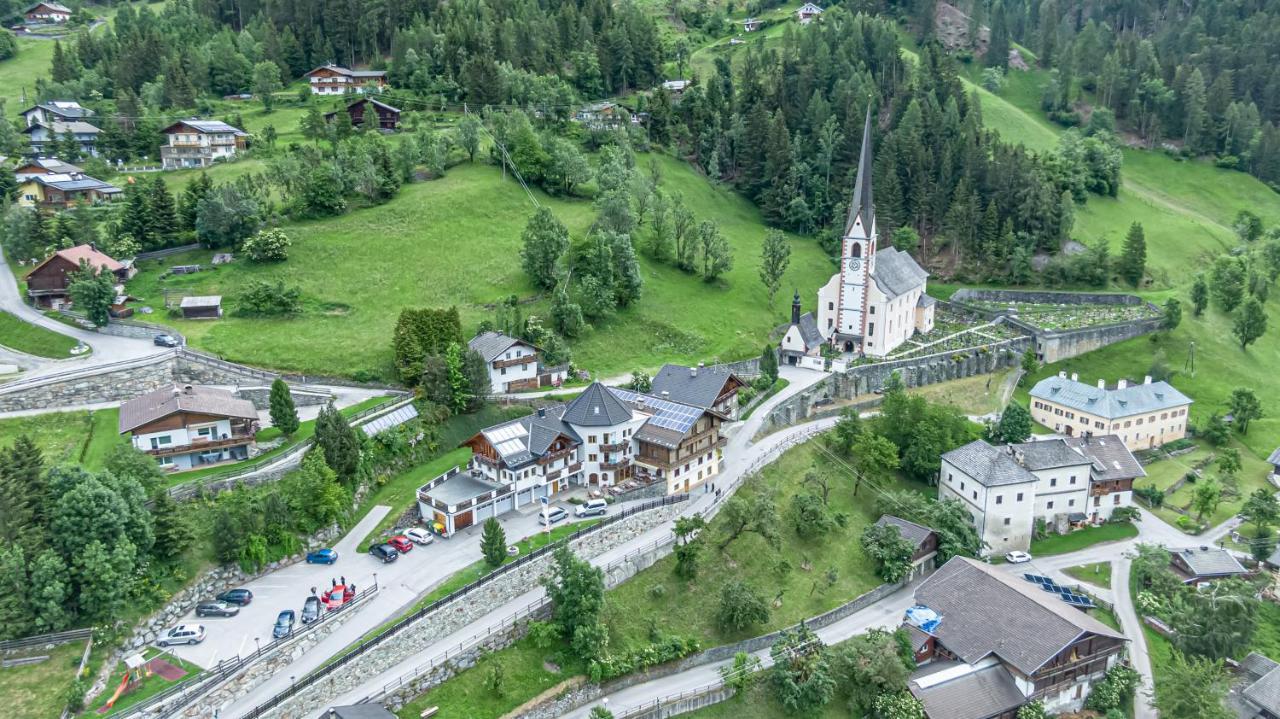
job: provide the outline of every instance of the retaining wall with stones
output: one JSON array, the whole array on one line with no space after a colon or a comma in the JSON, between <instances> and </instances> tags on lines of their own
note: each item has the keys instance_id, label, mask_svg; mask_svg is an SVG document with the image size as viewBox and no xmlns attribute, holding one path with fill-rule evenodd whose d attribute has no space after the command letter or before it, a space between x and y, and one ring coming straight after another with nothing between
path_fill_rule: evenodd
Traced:
<instances>
[{"instance_id":1,"label":"retaining wall with stones","mask_svg":"<svg viewBox=\"0 0 1280 719\"><path fill-rule=\"evenodd\" d=\"M761 430L762 435L811 419L827 405L839 400L857 400L881 390L893 373L898 373L907 387L917 387L994 372L1019 365L1023 354L1034 340L1026 336L998 342L978 348L966 348L921 357L857 366L829 376L775 406L766 417Z\"/></svg>"},{"instance_id":2,"label":"retaining wall with stones","mask_svg":"<svg viewBox=\"0 0 1280 719\"><path fill-rule=\"evenodd\" d=\"M313 406L326 404L333 398L330 393L323 391L306 390L291 386L290 393L296 406ZM270 386L258 386L256 387L238 387L234 392L237 397L250 400L258 410L270 408Z\"/></svg>"},{"instance_id":3,"label":"retaining wall with stones","mask_svg":"<svg viewBox=\"0 0 1280 719\"><path fill-rule=\"evenodd\" d=\"M961 303L968 301L995 302L1006 302L1065 305L1070 304L1114 305L1136 305L1144 303L1142 299L1134 295L1107 293L1030 290L1005 290L965 288L955 291L950 301Z\"/></svg>"},{"instance_id":4,"label":"retaining wall with stones","mask_svg":"<svg viewBox=\"0 0 1280 719\"><path fill-rule=\"evenodd\" d=\"M1036 335L1036 353L1039 360L1045 363L1050 363L1074 357L1112 344L1155 332L1160 329L1163 319L1159 317L1122 322L1108 325L1053 332L1038 331Z\"/></svg>"},{"instance_id":5,"label":"retaining wall with stones","mask_svg":"<svg viewBox=\"0 0 1280 719\"><path fill-rule=\"evenodd\" d=\"M553 555L547 554L491 581L418 620L371 651L365 652L325 678L303 689L264 715L284 719L312 717L336 697L359 688L371 678L402 665L410 658L438 643L440 638L453 634L537 587L553 566ZM382 701L392 706L403 704L473 664L481 653L509 645L523 635L528 617L486 636L473 647L460 649L458 654L450 653L448 661L424 669L424 673L387 694ZM637 514L618 521L573 542L570 547L581 557L590 559L626 543L679 514L684 508L684 504L673 504ZM660 549L626 562L616 571L606 571L606 582L612 582L617 577L627 578L658 560ZM251 687L242 685L234 692L242 696ZM401 667L408 673L411 667Z\"/></svg>"}]
</instances>

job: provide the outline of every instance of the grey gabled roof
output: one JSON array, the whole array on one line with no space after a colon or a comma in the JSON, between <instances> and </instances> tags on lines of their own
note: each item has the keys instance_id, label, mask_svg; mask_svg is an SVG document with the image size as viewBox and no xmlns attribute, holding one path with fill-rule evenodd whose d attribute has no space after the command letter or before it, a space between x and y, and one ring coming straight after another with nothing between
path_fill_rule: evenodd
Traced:
<instances>
[{"instance_id":1,"label":"grey gabled roof","mask_svg":"<svg viewBox=\"0 0 1280 719\"><path fill-rule=\"evenodd\" d=\"M1256 652L1250 652L1244 659L1240 661L1240 669L1243 674L1255 681L1279 666L1280 664L1266 656Z\"/></svg>"},{"instance_id":2,"label":"grey gabled roof","mask_svg":"<svg viewBox=\"0 0 1280 719\"><path fill-rule=\"evenodd\" d=\"M486 331L471 339L468 343L469 348L478 352L486 362L491 362L516 343L528 345L536 350L535 346L524 341L495 331Z\"/></svg>"},{"instance_id":3,"label":"grey gabled roof","mask_svg":"<svg viewBox=\"0 0 1280 719\"><path fill-rule=\"evenodd\" d=\"M60 135L70 132L74 135L79 134L91 134L95 135L101 132L99 128L87 122L76 120L67 122L61 121L54 121L50 123L44 123L36 122L21 131L24 133L31 133L37 128L42 127L49 130L52 134Z\"/></svg>"},{"instance_id":4,"label":"grey gabled roof","mask_svg":"<svg viewBox=\"0 0 1280 719\"><path fill-rule=\"evenodd\" d=\"M212 387L196 385L169 385L124 402L120 407L119 418L119 433L125 433L159 419L180 412L185 412L225 417L256 420L258 416L256 409L251 401L238 398L230 391Z\"/></svg>"},{"instance_id":5,"label":"grey gabled roof","mask_svg":"<svg viewBox=\"0 0 1280 719\"><path fill-rule=\"evenodd\" d=\"M818 328L815 317L813 312L809 312L800 316L798 326L802 340L807 350L808 349L819 346L824 343L824 339Z\"/></svg>"},{"instance_id":6,"label":"grey gabled roof","mask_svg":"<svg viewBox=\"0 0 1280 719\"><path fill-rule=\"evenodd\" d=\"M245 136L248 134L243 131L222 121L211 120L184 119L173 123L169 126L160 131L166 133L180 125L186 125L196 130L201 133L231 133L240 136Z\"/></svg>"},{"instance_id":7,"label":"grey gabled roof","mask_svg":"<svg viewBox=\"0 0 1280 719\"><path fill-rule=\"evenodd\" d=\"M935 305L937 300L933 297L922 293L917 302L917 307L926 308Z\"/></svg>"},{"instance_id":8,"label":"grey gabled roof","mask_svg":"<svg viewBox=\"0 0 1280 719\"><path fill-rule=\"evenodd\" d=\"M923 704L926 716L932 719L986 719L1014 709L1027 702L1010 673L1004 666L997 664L972 671L955 678L943 678L937 675L964 666L957 662L935 662L913 675L908 687L911 693ZM940 680L935 683L929 683L932 676Z\"/></svg>"},{"instance_id":9,"label":"grey gabled roof","mask_svg":"<svg viewBox=\"0 0 1280 719\"><path fill-rule=\"evenodd\" d=\"M1064 467L1090 464L1090 460L1072 447L1064 439L1056 438L1039 441L1032 441L1010 445L1016 459L1028 470L1035 471Z\"/></svg>"},{"instance_id":10,"label":"grey gabled roof","mask_svg":"<svg viewBox=\"0 0 1280 719\"><path fill-rule=\"evenodd\" d=\"M968 557L954 557L923 582L915 591L915 602L936 612L942 620L932 633L945 648L967 663L973 664L992 654L1029 676L1085 633L1124 640L1124 635L1020 577Z\"/></svg>"},{"instance_id":11,"label":"grey gabled roof","mask_svg":"<svg viewBox=\"0 0 1280 719\"><path fill-rule=\"evenodd\" d=\"M981 484L989 487L1038 481L1036 477L1015 461L1006 448L993 446L983 440L979 439L943 454L941 458L949 462Z\"/></svg>"},{"instance_id":12,"label":"grey gabled roof","mask_svg":"<svg viewBox=\"0 0 1280 719\"><path fill-rule=\"evenodd\" d=\"M864 231L870 236L874 223L874 207L872 187L872 168L873 158L872 135L872 110L868 108L866 115L853 197L847 218L845 236L851 233L856 219L861 215ZM817 7L808 2L805 7Z\"/></svg>"},{"instance_id":13,"label":"grey gabled roof","mask_svg":"<svg viewBox=\"0 0 1280 719\"><path fill-rule=\"evenodd\" d=\"M885 247L877 250L872 278L885 296L891 300L912 290L924 286L929 274L907 253L891 247Z\"/></svg>"},{"instance_id":14,"label":"grey gabled roof","mask_svg":"<svg viewBox=\"0 0 1280 719\"><path fill-rule=\"evenodd\" d=\"M1123 389L1104 389L1060 376L1053 376L1040 381L1030 391L1031 396L1108 419L1168 409L1192 403L1191 399L1164 381L1147 384L1131 384Z\"/></svg>"},{"instance_id":15,"label":"grey gabled roof","mask_svg":"<svg viewBox=\"0 0 1280 719\"><path fill-rule=\"evenodd\" d=\"M1086 437L1071 437L1066 439L1067 444L1073 447L1090 459L1092 464L1091 475L1096 480L1132 479L1146 476L1145 470L1137 459L1117 435L1105 435Z\"/></svg>"},{"instance_id":16,"label":"grey gabled roof","mask_svg":"<svg viewBox=\"0 0 1280 719\"><path fill-rule=\"evenodd\" d=\"M1183 548L1175 552L1176 557L1184 563L1196 577L1228 576L1238 574L1242 574L1247 571L1233 555L1225 549L1209 546Z\"/></svg>"},{"instance_id":17,"label":"grey gabled roof","mask_svg":"<svg viewBox=\"0 0 1280 719\"><path fill-rule=\"evenodd\" d=\"M1255 682L1244 688L1242 695L1248 701L1272 714L1280 714L1280 668L1273 668Z\"/></svg>"},{"instance_id":18,"label":"grey gabled roof","mask_svg":"<svg viewBox=\"0 0 1280 719\"><path fill-rule=\"evenodd\" d=\"M542 408L532 414L481 430L481 434L495 449L509 468L516 468L545 455L552 442L560 435L564 435L574 442L581 443L581 439L570 426L562 420L567 405L558 404Z\"/></svg>"},{"instance_id":19,"label":"grey gabled roof","mask_svg":"<svg viewBox=\"0 0 1280 719\"><path fill-rule=\"evenodd\" d=\"M1269 455L1267 462L1273 465L1280 465L1280 446Z\"/></svg>"},{"instance_id":20,"label":"grey gabled roof","mask_svg":"<svg viewBox=\"0 0 1280 719\"><path fill-rule=\"evenodd\" d=\"M931 528L891 515L882 515L875 524L879 526L887 525L896 527L902 537L913 544L917 548L927 540L934 532Z\"/></svg>"},{"instance_id":21,"label":"grey gabled roof","mask_svg":"<svg viewBox=\"0 0 1280 719\"><path fill-rule=\"evenodd\" d=\"M585 391L566 406L563 419L570 424L576 426L613 426L629 421L632 417L632 411L604 385L597 381L592 383Z\"/></svg>"},{"instance_id":22,"label":"grey gabled roof","mask_svg":"<svg viewBox=\"0 0 1280 719\"><path fill-rule=\"evenodd\" d=\"M724 368L711 367L693 368L675 364L665 364L652 379L650 395L661 397L665 391L669 400L706 409L712 407L727 383L735 376Z\"/></svg>"}]
</instances>

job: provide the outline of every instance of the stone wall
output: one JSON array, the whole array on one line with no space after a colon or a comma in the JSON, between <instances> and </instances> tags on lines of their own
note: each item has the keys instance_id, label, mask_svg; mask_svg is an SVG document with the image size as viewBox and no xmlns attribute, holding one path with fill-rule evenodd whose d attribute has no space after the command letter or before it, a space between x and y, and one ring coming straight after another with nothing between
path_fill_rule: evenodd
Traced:
<instances>
[{"instance_id":1,"label":"stone wall","mask_svg":"<svg viewBox=\"0 0 1280 719\"><path fill-rule=\"evenodd\" d=\"M907 387L922 386L994 372L1019 365L1022 355L1032 342L1031 337L1020 337L977 348L968 348L914 358L856 366L842 373L833 374L775 406L766 417L761 429L763 435L810 419L824 411L824 407L834 401L872 399L871 395L883 388L890 376L897 372Z\"/></svg>"},{"instance_id":2,"label":"stone wall","mask_svg":"<svg viewBox=\"0 0 1280 719\"><path fill-rule=\"evenodd\" d=\"M963 288L954 293L951 298L951 302L962 303L967 301L1028 303L1033 304L1052 304L1137 305L1144 301L1135 295L1089 292L1074 292L1031 290L1003 290Z\"/></svg>"},{"instance_id":3,"label":"stone wall","mask_svg":"<svg viewBox=\"0 0 1280 719\"><path fill-rule=\"evenodd\" d=\"M1158 317L1057 332L1037 331L1036 342L1036 353L1039 360L1045 363L1051 363L1066 359L1119 342L1154 332L1160 329L1163 319Z\"/></svg>"},{"instance_id":4,"label":"stone wall","mask_svg":"<svg viewBox=\"0 0 1280 719\"><path fill-rule=\"evenodd\" d=\"M294 387L290 387L290 393L296 406L313 406L326 404L333 398L332 394L326 391L318 391ZM235 391L235 395L240 398L251 400L258 410L269 409L270 386L254 386L252 387L238 387Z\"/></svg>"},{"instance_id":5,"label":"stone wall","mask_svg":"<svg viewBox=\"0 0 1280 719\"><path fill-rule=\"evenodd\" d=\"M372 677L402 665L406 660L436 644L441 638L456 632L527 593L549 572L553 561L550 553L502 575L420 619L381 643L375 649L360 655L326 677L303 689L263 716L293 719L313 716L336 697L360 687ZM422 672L384 699L389 704L403 703L454 675L481 653L511 643L523 635L526 616L497 632L476 638L476 646L449 653L448 660L422 667ZM590 559L626 543L679 514L684 508L684 504L674 504L639 513L606 526L573 542L571 546L579 556ZM652 564L655 559L638 559L617 574L606 571L607 577L632 575L641 568ZM236 695L243 695L253 685L241 684L236 689ZM406 674L413 668L404 666Z\"/></svg>"}]
</instances>

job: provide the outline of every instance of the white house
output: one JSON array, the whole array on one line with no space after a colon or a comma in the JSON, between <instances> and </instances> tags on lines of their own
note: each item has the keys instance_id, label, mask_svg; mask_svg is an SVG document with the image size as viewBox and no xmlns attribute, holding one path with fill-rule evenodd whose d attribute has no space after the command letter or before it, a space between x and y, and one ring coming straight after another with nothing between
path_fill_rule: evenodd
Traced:
<instances>
[{"instance_id":1,"label":"white house","mask_svg":"<svg viewBox=\"0 0 1280 719\"><path fill-rule=\"evenodd\" d=\"M94 112L75 101L63 100L53 100L36 104L20 113L28 127L37 124L49 124L53 122L72 122L94 116Z\"/></svg>"},{"instance_id":2,"label":"white house","mask_svg":"<svg viewBox=\"0 0 1280 719\"><path fill-rule=\"evenodd\" d=\"M218 121L188 119L176 122L161 131L166 137L166 142L160 146L163 169L200 168L207 167L219 160L229 160L246 147L247 133L226 123Z\"/></svg>"},{"instance_id":3,"label":"white house","mask_svg":"<svg viewBox=\"0 0 1280 719\"><path fill-rule=\"evenodd\" d=\"M1115 435L1072 437L1065 440L1067 444L1090 460L1090 484L1087 513L1092 522L1108 521L1115 510L1133 505L1133 483L1136 478L1147 476L1139 461L1125 445L1121 438Z\"/></svg>"},{"instance_id":4,"label":"white house","mask_svg":"<svg viewBox=\"0 0 1280 719\"><path fill-rule=\"evenodd\" d=\"M981 539L993 554L1001 554L1013 550L1028 550L1033 532L1037 477L1019 464L1005 448L995 447L982 440L977 440L942 455L938 491L939 500L950 499L960 501L968 511Z\"/></svg>"},{"instance_id":5,"label":"white house","mask_svg":"<svg viewBox=\"0 0 1280 719\"><path fill-rule=\"evenodd\" d=\"M821 350L826 341L818 327L814 314L810 312L801 314L801 300L797 290L793 298L790 324L787 327L779 346L782 361L791 365L801 364L806 357L821 362Z\"/></svg>"},{"instance_id":6,"label":"white house","mask_svg":"<svg viewBox=\"0 0 1280 719\"><path fill-rule=\"evenodd\" d=\"M933 328L934 302L925 294L928 274L909 254L891 247L879 248L872 189L871 114L867 112L858 173L841 249L840 269L818 292L817 327L827 342L838 351L877 357L884 357L901 345L917 331L928 332Z\"/></svg>"},{"instance_id":7,"label":"white house","mask_svg":"<svg viewBox=\"0 0 1280 719\"><path fill-rule=\"evenodd\" d=\"M1010 445L1009 449L1018 463L1037 477L1033 516L1044 521L1058 531L1065 531L1069 524L1085 523L1089 490L1091 461L1060 438Z\"/></svg>"},{"instance_id":8,"label":"white house","mask_svg":"<svg viewBox=\"0 0 1280 719\"><path fill-rule=\"evenodd\" d=\"M799 24L806 25L823 13L823 9L817 5L811 2L807 2L795 11Z\"/></svg>"},{"instance_id":9,"label":"white house","mask_svg":"<svg viewBox=\"0 0 1280 719\"><path fill-rule=\"evenodd\" d=\"M230 391L205 386L173 385L158 389L125 402L120 406L119 433L131 435L131 444L137 449L153 456L162 467L176 471L186 470L204 465L248 458L248 448L254 443L258 414L251 401L238 398Z\"/></svg>"},{"instance_id":10,"label":"white house","mask_svg":"<svg viewBox=\"0 0 1280 719\"><path fill-rule=\"evenodd\" d=\"M329 63L314 69L306 74L312 94L327 95L352 93L381 92L386 86L386 72L374 70L355 70Z\"/></svg>"},{"instance_id":11,"label":"white house","mask_svg":"<svg viewBox=\"0 0 1280 719\"><path fill-rule=\"evenodd\" d=\"M24 19L29 24L46 24L53 23L60 24L68 22L72 15L72 11L66 6L56 2L49 1L33 4L24 11Z\"/></svg>"},{"instance_id":12,"label":"white house","mask_svg":"<svg viewBox=\"0 0 1280 719\"><path fill-rule=\"evenodd\" d=\"M88 156L99 156L96 144L100 129L89 123L81 120L65 121L32 124L22 130L27 135L32 152L37 155L55 154L51 151L55 141L60 141L69 134L74 137L81 153Z\"/></svg>"},{"instance_id":13,"label":"white house","mask_svg":"<svg viewBox=\"0 0 1280 719\"><path fill-rule=\"evenodd\" d=\"M558 386L567 378L568 366L544 367L541 363L541 349L531 343L494 331L485 331L468 341L469 348L479 353L486 363L489 370L492 391L498 393L537 388L541 386Z\"/></svg>"}]
</instances>

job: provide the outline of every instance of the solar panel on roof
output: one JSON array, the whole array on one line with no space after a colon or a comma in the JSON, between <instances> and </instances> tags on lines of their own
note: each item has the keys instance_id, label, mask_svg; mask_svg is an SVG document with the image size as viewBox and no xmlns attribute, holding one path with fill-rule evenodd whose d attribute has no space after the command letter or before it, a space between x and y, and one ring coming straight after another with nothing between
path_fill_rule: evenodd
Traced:
<instances>
[{"instance_id":1,"label":"solar panel on roof","mask_svg":"<svg viewBox=\"0 0 1280 719\"><path fill-rule=\"evenodd\" d=\"M492 429L487 432L491 441L495 443L499 443L526 435L526 429L518 422L514 422L509 424L500 426Z\"/></svg>"}]
</instances>

